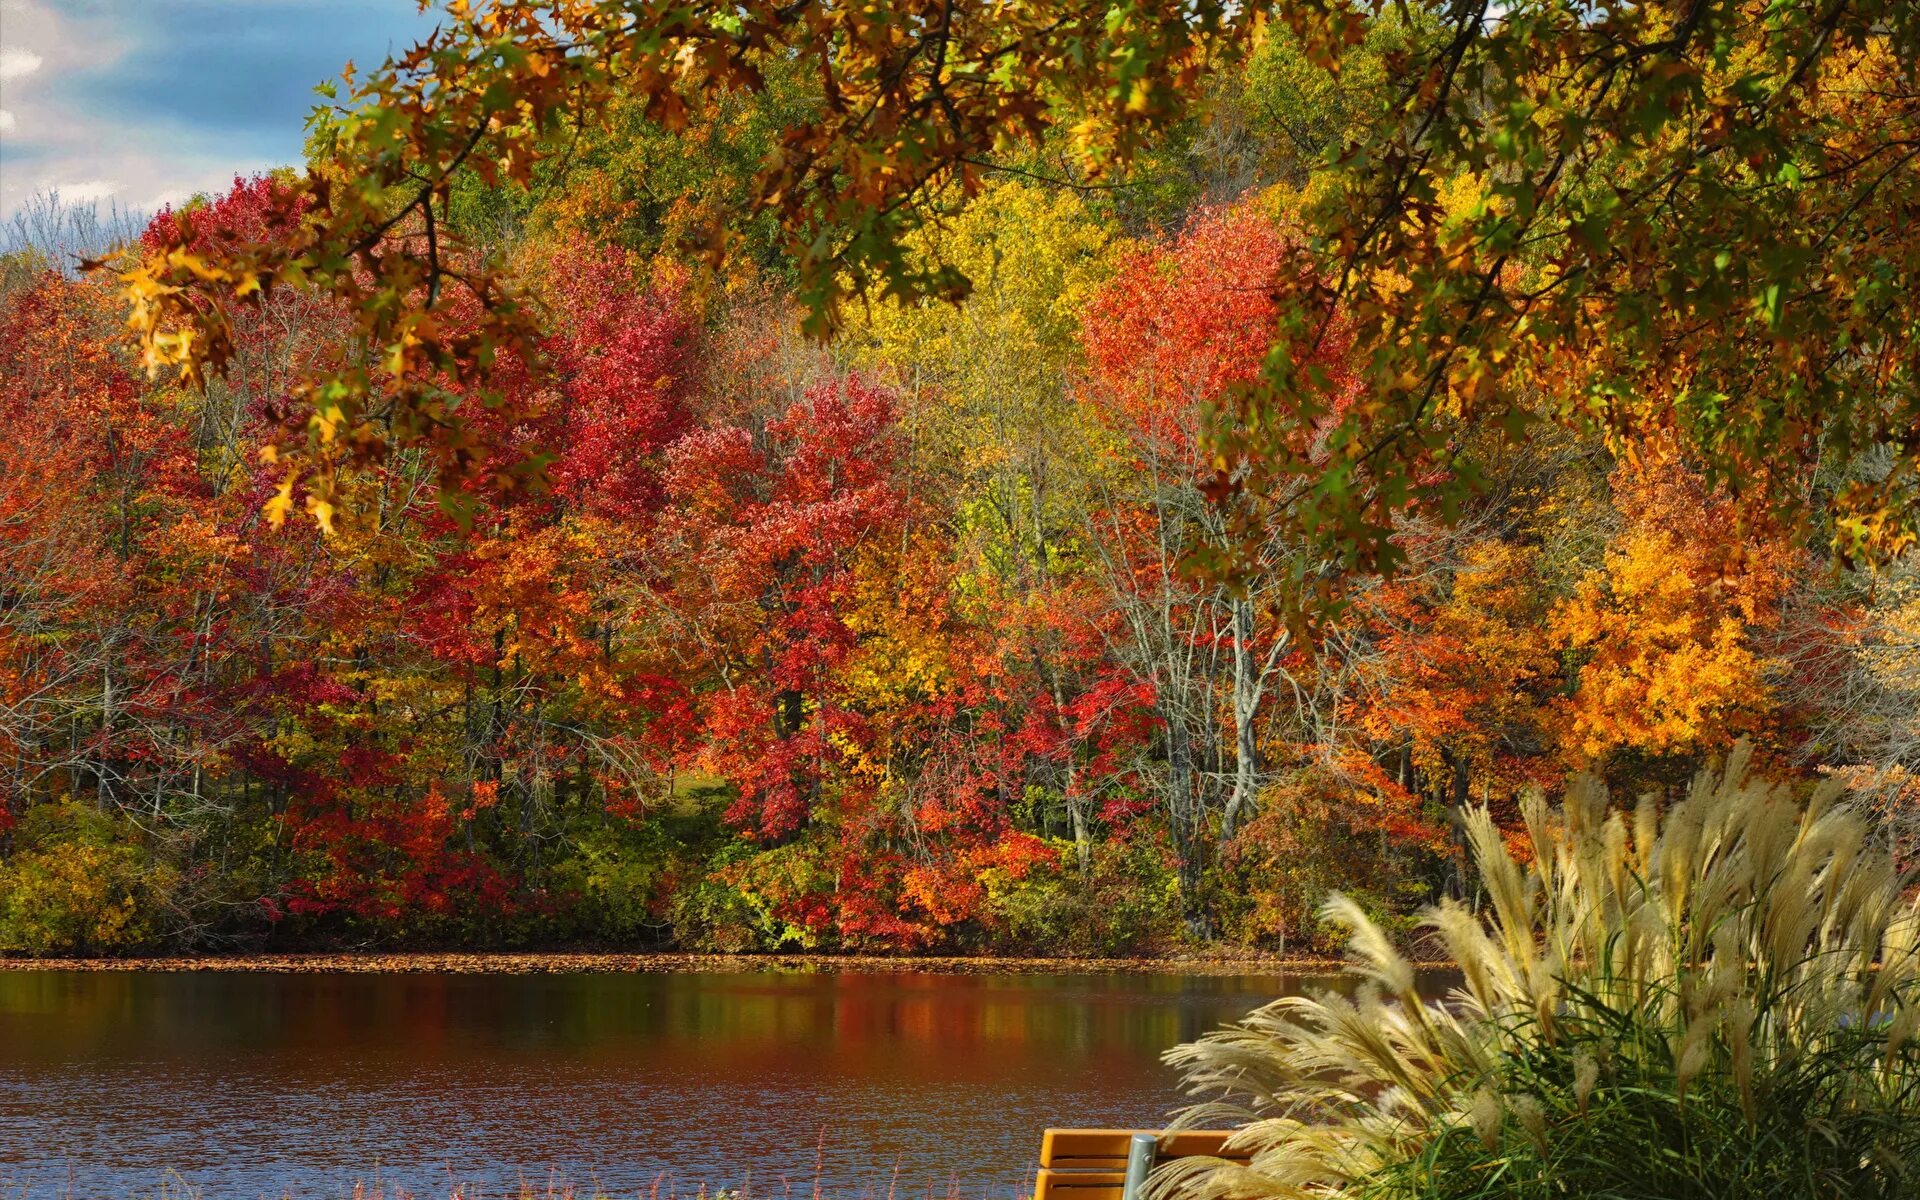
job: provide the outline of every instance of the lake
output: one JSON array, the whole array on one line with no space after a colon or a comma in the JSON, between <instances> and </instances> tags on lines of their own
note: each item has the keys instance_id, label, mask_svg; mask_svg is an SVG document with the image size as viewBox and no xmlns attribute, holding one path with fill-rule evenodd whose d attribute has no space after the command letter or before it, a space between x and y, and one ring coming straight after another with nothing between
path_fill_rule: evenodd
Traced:
<instances>
[{"instance_id":1,"label":"lake","mask_svg":"<svg viewBox=\"0 0 1920 1200\"><path fill-rule=\"evenodd\" d=\"M1048 1125L1152 1126L1180 1102L1176 1077L1158 1061L1161 1051L1314 981L1311 977L1084 974L971 975L888 972L564 975L128 973L0 971L0 1199L155 1196L169 1171L213 1200L349 1195L356 1179L443 1197L458 1183L483 1184L489 1196L523 1178L544 1187L549 1179L666 1199L749 1182L754 1193L811 1197L817 1179L829 1200L887 1196L912 1197L1011 1198L1029 1189L1041 1130Z\"/></svg>"}]
</instances>

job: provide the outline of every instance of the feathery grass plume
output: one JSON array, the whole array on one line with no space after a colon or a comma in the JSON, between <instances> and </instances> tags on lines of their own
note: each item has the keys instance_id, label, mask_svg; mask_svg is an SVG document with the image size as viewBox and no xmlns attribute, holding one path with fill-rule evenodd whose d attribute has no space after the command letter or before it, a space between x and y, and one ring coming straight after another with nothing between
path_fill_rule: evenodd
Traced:
<instances>
[{"instance_id":1,"label":"feathery grass plume","mask_svg":"<svg viewBox=\"0 0 1920 1200\"><path fill-rule=\"evenodd\" d=\"M1466 830L1490 905L1482 915L1447 900L1422 916L1459 965L1464 981L1442 1004L1421 1001L1403 960L1356 906L1336 896L1325 915L1351 927L1356 994L1285 998L1168 1055L1201 1101L1180 1115L1180 1126L1240 1125L1232 1144L1253 1151L1247 1165L1185 1159L1155 1173L1154 1195L1194 1200L1626 1197L1729 1200L1920 1197L1920 902L1832 785L1799 802L1789 788L1750 777L1745 744L1664 815L1648 800L1627 820L1593 779L1577 781L1557 812L1534 796L1524 809L1535 858L1517 863L1485 810L1467 814Z\"/></svg>"}]
</instances>

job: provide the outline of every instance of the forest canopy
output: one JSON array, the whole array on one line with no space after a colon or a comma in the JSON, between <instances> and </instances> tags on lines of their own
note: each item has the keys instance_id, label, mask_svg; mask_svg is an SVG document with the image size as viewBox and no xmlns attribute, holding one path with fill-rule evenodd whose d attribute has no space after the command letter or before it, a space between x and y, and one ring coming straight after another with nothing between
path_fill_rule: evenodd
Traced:
<instances>
[{"instance_id":1,"label":"forest canopy","mask_svg":"<svg viewBox=\"0 0 1920 1200\"><path fill-rule=\"evenodd\" d=\"M454 3L427 42L334 88L309 123L308 161L163 212L82 274L29 245L0 271L0 949L50 952L257 944L579 944L1130 953L1207 940L1294 950L1327 944L1313 913L1336 886L1390 927L1464 879L1459 812L1481 804L1512 826L1521 796L1593 771L1626 795L1669 793L1743 737L1771 775L1856 782L1886 838L1913 853L1920 743L1920 591L1910 557L1915 505L1920 14L1904 3L1629 4L665 4Z\"/></svg>"},{"instance_id":2,"label":"forest canopy","mask_svg":"<svg viewBox=\"0 0 1920 1200\"><path fill-rule=\"evenodd\" d=\"M436 35L360 80L313 120L315 158L263 240L196 255L189 227L156 245L125 277L148 364L196 381L230 355L229 311L284 285L340 294L374 355L303 382L291 445L306 451L275 500L278 515L302 485L310 512L330 519L334 458L397 444L433 446L450 472L478 466L467 426L436 380L484 380L497 353L528 349L539 323L493 263L461 258L449 201L465 175L488 187L534 187L609 112L624 108L674 138L725 144L678 240L723 263L758 231L774 241L813 332L834 328L849 296L962 299L977 281L953 263L910 253L912 239L1007 174L1072 187L1121 187L1169 145L1234 135L1256 111L1306 182L1296 200L1304 236L1272 283L1279 297L1261 377L1224 398L1209 447L1218 488L1250 498L1249 518L1301 530L1343 569L1391 569L1395 516L1410 510L1451 520L1481 479L1461 430L1520 432L1542 419L1620 440L1664 433L1683 443L1712 481L1757 494L1774 516L1818 517L1842 556L1883 560L1913 540L1916 437L1912 212L1916 199L1913 63L1920 57L1920 13L1897 1L1631 3L1297 0L1272 5L1083 3L671 4L630 0L455 0ZM1340 406L1318 360L1335 337L1362 378L1358 402ZM1823 505L1805 503L1822 470L1878 452L1884 462L1829 483ZM1268 67L1225 96L1213 80L1269 47ZM468 321L445 320L456 287L474 303Z\"/></svg>"}]
</instances>

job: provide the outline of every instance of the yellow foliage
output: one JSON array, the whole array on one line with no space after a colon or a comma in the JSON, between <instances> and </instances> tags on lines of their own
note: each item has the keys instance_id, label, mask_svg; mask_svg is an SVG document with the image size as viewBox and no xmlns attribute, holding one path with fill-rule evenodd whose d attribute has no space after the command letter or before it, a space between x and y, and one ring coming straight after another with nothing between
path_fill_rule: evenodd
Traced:
<instances>
[{"instance_id":1,"label":"yellow foliage","mask_svg":"<svg viewBox=\"0 0 1920 1200\"><path fill-rule=\"evenodd\" d=\"M867 553L856 566L853 603L845 621L860 643L846 664L841 681L850 704L870 712L896 711L951 689L954 675L948 616L948 591L941 547L924 534L912 541L904 560L889 553Z\"/></svg>"},{"instance_id":2,"label":"yellow foliage","mask_svg":"<svg viewBox=\"0 0 1920 1200\"><path fill-rule=\"evenodd\" d=\"M50 835L39 839L28 833L21 839L28 844L0 866L0 952L49 953L111 953L149 943L157 933L149 924L162 896L172 888L178 877L171 868L151 862L136 846L116 841L103 816L71 803L32 809L25 825L43 827Z\"/></svg>"},{"instance_id":3,"label":"yellow foliage","mask_svg":"<svg viewBox=\"0 0 1920 1200\"><path fill-rule=\"evenodd\" d=\"M993 187L957 217L915 239L914 251L925 262L956 266L976 282L966 303L877 301L853 321L846 340L858 364L892 380L904 395L902 423L921 469L941 477L988 562L997 568L1011 551L1028 561L1045 563L1054 531L1077 524L1062 517L1079 503L1066 481L1082 487L1101 463L1092 429L1067 390L1079 356L1079 314L1089 296L1110 278L1126 244L1076 196L1017 184Z\"/></svg>"}]
</instances>

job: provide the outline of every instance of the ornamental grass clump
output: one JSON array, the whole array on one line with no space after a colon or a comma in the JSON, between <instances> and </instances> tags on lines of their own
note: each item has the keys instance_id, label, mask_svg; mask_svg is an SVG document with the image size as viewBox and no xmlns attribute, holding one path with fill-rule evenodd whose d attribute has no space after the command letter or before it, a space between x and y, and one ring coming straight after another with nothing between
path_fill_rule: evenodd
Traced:
<instances>
[{"instance_id":1,"label":"ornamental grass clump","mask_svg":"<svg viewBox=\"0 0 1920 1200\"><path fill-rule=\"evenodd\" d=\"M1160 1197L1532 1198L1766 1199L1920 1197L1920 905L1865 821L1828 785L1801 803L1788 787L1750 778L1744 745L1667 812L1645 799L1631 815L1614 812L1596 780L1577 782L1558 811L1536 796L1523 807L1532 860L1516 859L1484 810L1465 818L1486 901L1481 912L1449 900L1422 913L1464 978L1445 1002L1422 1002L1411 965L1351 901L1334 896L1324 913L1349 927L1357 994L1286 998L1168 1055L1203 1101L1181 1115L1182 1126L1243 1125L1233 1144L1253 1151L1248 1166L1185 1160L1154 1177Z\"/></svg>"}]
</instances>

